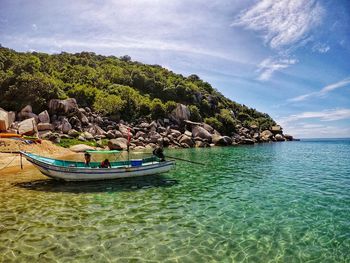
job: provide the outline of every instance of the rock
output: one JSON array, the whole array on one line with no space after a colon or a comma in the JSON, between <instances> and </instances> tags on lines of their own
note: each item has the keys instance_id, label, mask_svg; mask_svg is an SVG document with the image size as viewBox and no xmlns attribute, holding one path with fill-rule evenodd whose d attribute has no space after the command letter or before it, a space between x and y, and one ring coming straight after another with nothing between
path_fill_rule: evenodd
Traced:
<instances>
[{"instance_id":1,"label":"rock","mask_svg":"<svg viewBox=\"0 0 350 263\"><path fill-rule=\"evenodd\" d=\"M250 125L250 128L253 130L257 130L258 128L258 126L254 124Z\"/></svg>"},{"instance_id":2,"label":"rock","mask_svg":"<svg viewBox=\"0 0 350 263\"><path fill-rule=\"evenodd\" d=\"M73 127L79 130L81 130L82 125L81 122L77 116L74 116L70 118L69 121L69 122L72 126Z\"/></svg>"},{"instance_id":3,"label":"rock","mask_svg":"<svg viewBox=\"0 0 350 263\"><path fill-rule=\"evenodd\" d=\"M241 144L246 144L250 145L255 143L254 140L250 139L247 139L245 138L241 140L240 143Z\"/></svg>"},{"instance_id":4,"label":"rock","mask_svg":"<svg viewBox=\"0 0 350 263\"><path fill-rule=\"evenodd\" d=\"M48 137L49 140L55 143L60 143L60 135L57 133L51 133Z\"/></svg>"},{"instance_id":5,"label":"rock","mask_svg":"<svg viewBox=\"0 0 350 263\"><path fill-rule=\"evenodd\" d=\"M226 136L222 136L214 134L212 137L212 142L217 146L227 146L232 144L232 139L230 137Z\"/></svg>"},{"instance_id":6,"label":"rock","mask_svg":"<svg viewBox=\"0 0 350 263\"><path fill-rule=\"evenodd\" d=\"M84 136L80 135L78 136L78 140L83 141L87 141Z\"/></svg>"},{"instance_id":7,"label":"rock","mask_svg":"<svg viewBox=\"0 0 350 263\"><path fill-rule=\"evenodd\" d=\"M93 140L94 138L94 136L90 133L86 131L82 133L82 136L87 140Z\"/></svg>"},{"instance_id":8,"label":"rock","mask_svg":"<svg viewBox=\"0 0 350 263\"><path fill-rule=\"evenodd\" d=\"M284 134L285 139L288 141L293 141L293 136L286 134Z\"/></svg>"},{"instance_id":9,"label":"rock","mask_svg":"<svg viewBox=\"0 0 350 263\"><path fill-rule=\"evenodd\" d=\"M263 141L268 141L273 137L273 133L272 132L268 130L264 130L264 131L260 133L260 139Z\"/></svg>"},{"instance_id":10,"label":"rock","mask_svg":"<svg viewBox=\"0 0 350 263\"><path fill-rule=\"evenodd\" d=\"M0 109L0 131L4 131L8 130L9 126L10 128L9 120L9 116L8 112L2 109Z\"/></svg>"},{"instance_id":11,"label":"rock","mask_svg":"<svg viewBox=\"0 0 350 263\"><path fill-rule=\"evenodd\" d=\"M191 137L188 136L184 134L184 135L181 136L179 140L179 142L181 145L184 144L189 145L187 146L192 147L194 146L194 142L192 141Z\"/></svg>"},{"instance_id":12,"label":"rock","mask_svg":"<svg viewBox=\"0 0 350 263\"><path fill-rule=\"evenodd\" d=\"M69 149L74 152L84 152L88 150L94 150L95 148L91 146L83 144L79 144L77 145L71 146Z\"/></svg>"},{"instance_id":13,"label":"rock","mask_svg":"<svg viewBox=\"0 0 350 263\"><path fill-rule=\"evenodd\" d=\"M60 138L63 139L72 139L72 137L66 134L60 134Z\"/></svg>"},{"instance_id":14,"label":"rock","mask_svg":"<svg viewBox=\"0 0 350 263\"><path fill-rule=\"evenodd\" d=\"M116 138L116 137L113 131L111 130L109 130L106 134L106 136L108 139L112 139Z\"/></svg>"},{"instance_id":15,"label":"rock","mask_svg":"<svg viewBox=\"0 0 350 263\"><path fill-rule=\"evenodd\" d=\"M162 133L166 132L166 128L161 126L160 125L157 129L158 133Z\"/></svg>"},{"instance_id":16,"label":"rock","mask_svg":"<svg viewBox=\"0 0 350 263\"><path fill-rule=\"evenodd\" d=\"M159 139L162 139L162 136L158 133L154 131L152 131L148 134L149 138L149 142L153 143L157 143Z\"/></svg>"},{"instance_id":17,"label":"rock","mask_svg":"<svg viewBox=\"0 0 350 263\"><path fill-rule=\"evenodd\" d=\"M78 113L77 114L78 119L80 120L82 124L86 126L87 125L89 124L89 120L88 119L85 115L84 112L86 111L82 112L81 110L83 109L79 109Z\"/></svg>"},{"instance_id":18,"label":"rock","mask_svg":"<svg viewBox=\"0 0 350 263\"><path fill-rule=\"evenodd\" d=\"M90 128L89 128L88 132L92 134L93 135L106 135L106 132L99 126L95 124L96 125L94 125Z\"/></svg>"},{"instance_id":19,"label":"rock","mask_svg":"<svg viewBox=\"0 0 350 263\"><path fill-rule=\"evenodd\" d=\"M213 133L214 132L214 128L209 125L210 124L203 123L203 128L209 132L209 133Z\"/></svg>"},{"instance_id":20,"label":"rock","mask_svg":"<svg viewBox=\"0 0 350 263\"><path fill-rule=\"evenodd\" d=\"M196 141L195 142L195 147L200 148L207 147L210 145L208 143L198 140Z\"/></svg>"},{"instance_id":21,"label":"rock","mask_svg":"<svg viewBox=\"0 0 350 263\"><path fill-rule=\"evenodd\" d=\"M127 148L127 141L128 143L127 139L123 138L118 138L116 139L112 139L108 141L108 146L110 150L126 150Z\"/></svg>"},{"instance_id":22,"label":"rock","mask_svg":"<svg viewBox=\"0 0 350 263\"><path fill-rule=\"evenodd\" d=\"M184 132L184 136L185 135L191 138L192 136L192 132L191 132L187 130Z\"/></svg>"},{"instance_id":23,"label":"rock","mask_svg":"<svg viewBox=\"0 0 350 263\"><path fill-rule=\"evenodd\" d=\"M38 115L39 122L44 123L50 123L50 117L47 110L46 110L42 112Z\"/></svg>"},{"instance_id":24,"label":"rock","mask_svg":"<svg viewBox=\"0 0 350 263\"><path fill-rule=\"evenodd\" d=\"M64 118L62 121L61 125L59 125L58 129L62 131L63 133L67 134L72 128L72 126L67 119L68 118Z\"/></svg>"},{"instance_id":25,"label":"rock","mask_svg":"<svg viewBox=\"0 0 350 263\"><path fill-rule=\"evenodd\" d=\"M68 135L72 137L78 137L80 134L80 132L76 131L78 130L72 129L68 131Z\"/></svg>"},{"instance_id":26,"label":"rock","mask_svg":"<svg viewBox=\"0 0 350 263\"><path fill-rule=\"evenodd\" d=\"M143 150L146 148L143 146L137 146L133 149L136 150Z\"/></svg>"},{"instance_id":27,"label":"rock","mask_svg":"<svg viewBox=\"0 0 350 263\"><path fill-rule=\"evenodd\" d=\"M276 134L275 137L276 141L285 141L285 138L280 134Z\"/></svg>"},{"instance_id":28,"label":"rock","mask_svg":"<svg viewBox=\"0 0 350 263\"><path fill-rule=\"evenodd\" d=\"M18 124L19 130L18 128L19 134L26 135L33 135L38 131L37 128L36 123L34 118L30 118L23 121Z\"/></svg>"},{"instance_id":29,"label":"rock","mask_svg":"<svg viewBox=\"0 0 350 263\"><path fill-rule=\"evenodd\" d=\"M146 136L146 134L144 132L140 131L138 131L135 136L135 138L140 138L141 137L145 138Z\"/></svg>"},{"instance_id":30,"label":"rock","mask_svg":"<svg viewBox=\"0 0 350 263\"><path fill-rule=\"evenodd\" d=\"M171 129L170 132L171 135L175 138L179 137L181 134L181 132L177 130L173 129Z\"/></svg>"},{"instance_id":31,"label":"rock","mask_svg":"<svg viewBox=\"0 0 350 263\"><path fill-rule=\"evenodd\" d=\"M43 130L45 131L40 131L38 132L39 138L45 139L49 139L50 135L51 137L52 132L48 130Z\"/></svg>"},{"instance_id":32,"label":"rock","mask_svg":"<svg viewBox=\"0 0 350 263\"><path fill-rule=\"evenodd\" d=\"M123 135L120 131L116 130L115 129L114 135L115 133L115 138L119 138L123 137Z\"/></svg>"},{"instance_id":33,"label":"rock","mask_svg":"<svg viewBox=\"0 0 350 263\"><path fill-rule=\"evenodd\" d=\"M119 130L122 134L123 137L127 139L128 137L129 135L131 139L133 136L131 129L127 126L123 124L119 124Z\"/></svg>"},{"instance_id":34,"label":"rock","mask_svg":"<svg viewBox=\"0 0 350 263\"><path fill-rule=\"evenodd\" d=\"M53 125L49 123L41 123L37 124L37 127L38 131L43 131L48 130L52 131L53 129Z\"/></svg>"},{"instance_id":35,"label":"rock","mask_svg":"<svg viewBox=\"0 0 350 263\"><path fill-rule=\"evenodd\" d=\"M210 143L212 139L212 136L207 130L202 127L198 126L194 126L192 129L192 133L193 137L197 137L208 140Z\"/></svg>"},{"instance_id":36,"label":"rock","mask_svg":"<svg viewBox=\"0 0 350 263\"><path fill-rule=\"evenodd\" d=\"M147 122L143 122L139 125L138 126L143 129L148 129L150 125L151 124L145 123Z\"/></svg>"},{"instance_id":37,"label":"rock","mask_svg":"<svg viewBox=\"0 0 350 263\"><path fill-rule=\"evenodd\" d=\"M189 120L190 116L190 112L187 106L178 103L176 108L173 110L172 115L175 120L179 122L183 121L184 120Z\"/></svg>"},{"instance_id":38,"label":"rock","mask_svg":"<svg viewBox=\"0 0 350 263\"><path fill-rule=\"evenodd\" d=\"M180 144L182 148L191 148L188 144L184 143L182 143Z\"/></svg>"},{"instance_id":39,"label":"rock","mask_svg":"<svg viewBox=\"0 0 350 263\"><path fill-rule=\"evenodd\" d=\"M274 125L276 126L272 126L271 129L272 133L275 134L281 134L282 132L282 127L279 125Z\"/></svg>"},{"instance_id":40,"label":"rock","mask_svg":"<svg viewBox=\"0 0 350 263\"><path fill-rule=\"evenodd\" d=\"M49 101L49 112L53 114L56 113L62 113L66 114L71 112L78 111L78 105L75 99L73 98L67 98L69 99L61 100L57 99L53 99Z\"/></svg>"}]
</instances>

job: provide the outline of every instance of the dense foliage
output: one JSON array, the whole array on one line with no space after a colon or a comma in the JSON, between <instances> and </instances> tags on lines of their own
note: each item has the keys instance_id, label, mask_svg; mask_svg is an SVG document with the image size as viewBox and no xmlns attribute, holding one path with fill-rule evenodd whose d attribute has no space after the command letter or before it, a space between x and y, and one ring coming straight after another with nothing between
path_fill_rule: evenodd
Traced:
<instances>
[{"instance_id":1,"label":"dense foliage","mask_svg":"<svg viewBox=\"0 0 350 263\"><path fill-rule=\"evenodd\" d=\"M104 56L89 52L83 52L75 54L62 53L52 55L34 52L30 53L21 53L0 46L0 103L5 109L18 111L27 104L31 104L34 111L38 112L46 107L49 100L53 98L59 98L74 97L81 106L89 106L105 115L128 120L135 120L142 117L157 118L166 117L176 107L176 103L188 104L192 121L204 121L226 134L234 131L237 124L247 126L256 125L262 129L268 128L276 123L267 115L232 101L221 94L208 83L200 79L197 75L183 76L156 65L147 65L132 61L128 55L118 58L114 56Z\"/></svg>"}]
</instances>

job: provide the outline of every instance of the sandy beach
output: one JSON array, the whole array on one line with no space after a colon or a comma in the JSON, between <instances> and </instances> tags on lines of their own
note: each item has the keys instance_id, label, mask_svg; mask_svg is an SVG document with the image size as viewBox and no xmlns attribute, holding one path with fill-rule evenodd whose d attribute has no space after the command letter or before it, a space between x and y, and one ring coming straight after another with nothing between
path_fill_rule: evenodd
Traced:
<instances>
[{"instance_id":1,"label":"sandy beach","mask_svg":"<svg viewBox=\"0 0 350 263\"><path fill-rule=\"evenodd\" d=\"M12 153L10 152L26 151L50 157L59 157L72 154L74 153L68 149L58 146L49 141L44 140L40 143L34 144L27 144L23 141L10 139L5 139L1 138L0 141L0 175L3 170L8 169L11 167L20 167L20 155L17 153ZM29 163L24 159L26 158L22 158L24 165Z\"/></svg>"}]
</instances>

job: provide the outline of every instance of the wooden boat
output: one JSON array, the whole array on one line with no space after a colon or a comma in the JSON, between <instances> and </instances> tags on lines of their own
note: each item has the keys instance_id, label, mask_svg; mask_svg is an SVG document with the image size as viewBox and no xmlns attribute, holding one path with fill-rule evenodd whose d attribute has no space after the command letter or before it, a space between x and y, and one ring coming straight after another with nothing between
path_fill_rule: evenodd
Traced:
<instances>
[{"instance_id":1,"label":"wooden boat","mask_svg":"<svg viewBox=\"0 0 350 263\"><path fill-rule=\"evenodd\" d=\"M99 162L91 162L88 168L83 162L60 160L41 156L25 152L20 152L22 155L45 175L51 178L68 181L81 181L102 180L122 178L151 175L167 172L175 165L174 161L160 161L157 157L153 156L148 158L125 161L118 161L110 162L112 168L99 168Z\"/></svg>"}]
</instances>

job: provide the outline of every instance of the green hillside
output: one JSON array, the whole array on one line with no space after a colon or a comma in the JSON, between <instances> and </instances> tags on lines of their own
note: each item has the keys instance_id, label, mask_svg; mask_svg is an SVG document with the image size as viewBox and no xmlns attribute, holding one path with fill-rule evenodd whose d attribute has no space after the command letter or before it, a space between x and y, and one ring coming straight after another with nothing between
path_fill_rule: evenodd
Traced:
<instances>
[{"instance_id":1,"label":"green hillside","mask_svg":"<svg viewBox=\"0 0 350 263\"><path fill-rule=\"evenodd\" d=\"M176 107L176 103L182 103L189 107L193 121L205 121L224 134L229 134L234 131L237 124L245 126L257 125L262 130L267 129L276 123L269 116L254 109L237 103L225 97L208 83L202 80L196 75L184 76L165 69L158 65L148 65L133 61L129 56L118 57L97 55L91 52L83 52L74 54L64 53L51 55L43 53L22 53L0 46L0 107L10 110L19 111L24 105L31 104L35 113L46 108L49 100L55 98L61 98L74 97L81 106L88 106L101 113L112 118L134 121L140 118L146 118L153 119L165 117Z\"/></svg>"}]
</instances>

